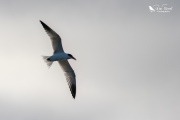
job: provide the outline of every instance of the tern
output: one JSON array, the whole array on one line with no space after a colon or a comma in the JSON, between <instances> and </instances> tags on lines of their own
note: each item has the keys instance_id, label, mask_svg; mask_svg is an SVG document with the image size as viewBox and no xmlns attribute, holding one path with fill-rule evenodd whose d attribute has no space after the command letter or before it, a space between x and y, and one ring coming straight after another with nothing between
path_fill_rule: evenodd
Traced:
<instances>
[{"instance_id":1,"label":"tern","mask_svg":"<svg viewBox=\"0 0 180 120\"><path fill-rule=\"evenodd\" d=\"M47 63L48 67L50 67L54 61L58 61L58 62L60 65L63 71L67 81L72 95L75 100L76 92L76 76L74 72L74 71L70 65L68 61L68 59L72 59L76 60L77 59L70 54L66 53L65 53L62 46L61 37L53 30L43 22L40 19L40 22L48 35L50 37L52 44L52 45L54 52L52 56L42 56L45 62Z\"/></svg>"},{"instance_id":2,"label":"tern","mask_svg":"<svg viewBox=\"0 0 180 120\"><path fill-rule=\"evenodd\" d=\"M149 8L150 12L155 12L154 7L153 9L150 5Z\"/></svg>"}]
</instances>

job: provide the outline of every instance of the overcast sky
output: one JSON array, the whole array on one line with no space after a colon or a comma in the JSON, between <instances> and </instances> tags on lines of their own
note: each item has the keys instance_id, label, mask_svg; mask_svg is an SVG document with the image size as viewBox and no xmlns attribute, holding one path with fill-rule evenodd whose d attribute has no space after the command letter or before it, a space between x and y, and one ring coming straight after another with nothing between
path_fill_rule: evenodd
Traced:
<instances>
[{"instance_id":1,"label":"overcast sky","mask_svg":"<svg viewBox=\"0 0 180 120\"><path fill-rule=\"evenodd\" d=\"M51 0L47 1L43 0L0 0L0 62L0 120L179 120L180 118L180 57L180 16L179 12L180 4L177 0L137 0L135 1L125 0ZM68 85L61 69L58 63L54 63L49 70L40 55L51 55L53 52L50 40L39 21L40 19L53 29L61 36L64 49L67 53L71 53L78 61L68 60L76 73L77 79L77 93L75 101L72 97ZM167 7L174 7L169 13L150 12L148 6L154 7L155 4L160 5L167 4Z\"/></svg>"}]
</instances>

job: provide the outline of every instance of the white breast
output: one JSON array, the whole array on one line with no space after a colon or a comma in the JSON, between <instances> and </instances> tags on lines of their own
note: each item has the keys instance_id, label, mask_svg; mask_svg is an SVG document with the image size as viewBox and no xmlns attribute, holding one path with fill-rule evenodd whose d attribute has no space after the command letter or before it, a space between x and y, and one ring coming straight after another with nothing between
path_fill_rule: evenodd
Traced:
<instances>
[{"instance_id":1,"label":"white breast","mask_svg":"<svg viewBox=\"0 0 180 120\"><path fill-rule=\"evenodd\" d=\"M69 59L69 56L65 53L57 53L59 54L55 54L50 57L50 60L53 61L65 60Z\"/></svg>"}]
</instances>

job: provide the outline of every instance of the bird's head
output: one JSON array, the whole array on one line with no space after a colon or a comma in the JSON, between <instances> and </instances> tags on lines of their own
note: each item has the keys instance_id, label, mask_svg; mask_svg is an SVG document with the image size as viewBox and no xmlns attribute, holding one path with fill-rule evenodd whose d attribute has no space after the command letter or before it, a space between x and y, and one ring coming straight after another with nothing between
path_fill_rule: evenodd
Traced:
<instances>
[{"instance_id":1,"label":"bird's head","mask_svg":"<svg viewBox=\"0 0 180 120\"><path fill-rule=\"evenodd\" d=\"M70 54L66 54L71 58L69 59L73 59L75 60L77 59Z\"/></svg>"}]
</instances>

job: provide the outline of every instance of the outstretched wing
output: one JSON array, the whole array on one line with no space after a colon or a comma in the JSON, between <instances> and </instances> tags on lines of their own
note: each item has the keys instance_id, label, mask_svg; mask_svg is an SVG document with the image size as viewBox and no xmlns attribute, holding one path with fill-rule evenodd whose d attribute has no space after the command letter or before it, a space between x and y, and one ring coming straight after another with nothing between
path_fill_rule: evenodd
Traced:
<instances>
[{"instance_id":1,"label":"outstretched wing","mask_svg":"<svg viewBox=\"0 0 180 120\"><path fill-rule=\"evenodd\" d=\"M72 68L67 60L60 60L62 61L58 61L61 67L64 72L64 74L66 77L66 79L68 83L71 93L74 99L75 99L76 93L76 76L73 69Z\"/></svg>"},{"instance_id":2,"label":"outstretched wing","mask_svg":"<svg viewBox=\"0 0 180 120\"><path fill-rule=\"evenodd\" d=\"M54 48L54 53L60 52L64 52L62 45L61 39L59 35L48 26L43 22L41 20L40 22L48 35L50 38L52 42L53 50Z\"/></svg>"}]
</instances>

